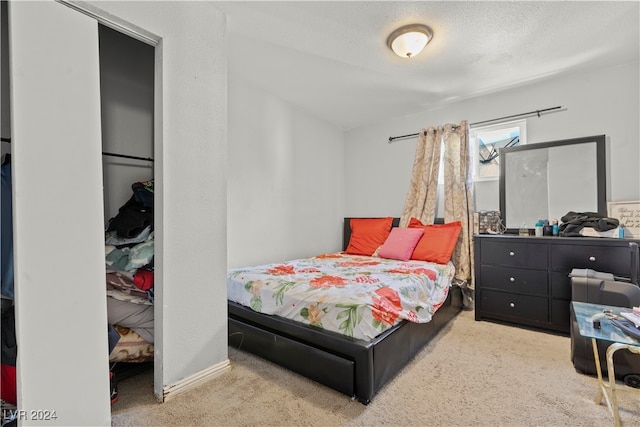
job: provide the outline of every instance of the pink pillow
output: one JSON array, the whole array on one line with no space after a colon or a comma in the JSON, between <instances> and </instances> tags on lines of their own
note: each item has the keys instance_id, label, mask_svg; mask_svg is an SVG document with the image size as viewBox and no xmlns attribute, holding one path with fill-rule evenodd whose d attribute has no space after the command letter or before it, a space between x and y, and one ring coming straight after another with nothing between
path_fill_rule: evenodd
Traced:
<instances>
[{"instance_id":1,"label":"pink pillow","mask_svg":"<svg viewBox=\"0 0 640 427\"><path fill-rule=\"evenodd\" d=\"M424 229L420 228L402 228L394 227L380 249L378 253L380 257L405 261L409 260L417 244L424 233Z\"/></svg>"}]
</instances>

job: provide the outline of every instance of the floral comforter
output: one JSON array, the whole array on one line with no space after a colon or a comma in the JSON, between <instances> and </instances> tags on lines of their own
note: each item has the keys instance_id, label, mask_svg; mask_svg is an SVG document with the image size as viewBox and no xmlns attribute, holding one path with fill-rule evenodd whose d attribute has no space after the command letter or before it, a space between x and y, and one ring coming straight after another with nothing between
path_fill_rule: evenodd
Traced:
<instances>
[{"instance_id":1,"label":"floral comforter","mask_svg":"<svg viewBox=\"0 0 640 427\"><path fill-rule=\"evenodd\" d=\"M333 253L276 264L231 269L228 273L227 285L228 299L262 313L283 317L360 339L369 340L404 319L425 324L446 299L455 270L451 262L443 265L420 261L410 261L406 262L382 258Z\"/></svg>"}]
</instances>

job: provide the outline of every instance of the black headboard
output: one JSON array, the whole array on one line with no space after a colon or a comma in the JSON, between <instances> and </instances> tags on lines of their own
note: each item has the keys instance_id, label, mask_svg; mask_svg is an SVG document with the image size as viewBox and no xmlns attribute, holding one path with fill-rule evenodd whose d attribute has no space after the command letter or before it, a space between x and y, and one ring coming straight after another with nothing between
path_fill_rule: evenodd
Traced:
<instances>
[{"instance_id":1,"label":"black headboard","mask_svg":"<svg viewBox=\"0 0 640 427\"><path fill-rule=\"evenodd\" d=\"M343 224L343 250L346 250L350 241L351 233L350 221L353 217L345 217ZM393 217L392 227L399 227L400 218ZM434 223L437 224L443 224L445 219L441 218L435 218ZM379 217L362 217L365 218L381 218Z\"/></svg>"}]
</instances>

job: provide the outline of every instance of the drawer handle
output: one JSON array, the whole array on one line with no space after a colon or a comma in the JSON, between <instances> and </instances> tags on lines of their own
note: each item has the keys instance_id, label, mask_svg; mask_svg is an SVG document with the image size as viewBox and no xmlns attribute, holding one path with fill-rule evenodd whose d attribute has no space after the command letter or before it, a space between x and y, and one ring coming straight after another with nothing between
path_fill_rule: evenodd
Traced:
<instances>
[{"instance_id":1,"label":"drawer handle","mask_svg":"<svg viewBox=\"0 0 640 427\"><path fill-rule=\"evenodd\" d=\"M593 262L596 261L596 257L592 256L590 256L589 259L589 261Z\"/></svg>"},{"instance_id":2,"label":"drawer handle","mask_svg":"<svg viewBox=\"0 0 640 427\"><path fill-rule=\"evenodd\" d=\"M511 282L515 282L515 278L514 277L510 277L509 280Z\"/></svg>"},{"instance_id":3,"label":"drawer handle","mask_svg":"<svg viewBox=\"0 0 640 427\"><path fill-rule=\"evenodd\" d=\"M512 308L516 307L514 306L516 305L512 302L508 305Z\"/></svg>"},{"instance_id":4,"label":"drawer handle","mask_svg":"<svg viewBox=\"0 0 640 427\"><path fill-rule=\"evenodd\" d=\"M511 257L515 256L515 252L511 251L509 252L509 256L513 256Z\"/></svg>"}]
</instances>

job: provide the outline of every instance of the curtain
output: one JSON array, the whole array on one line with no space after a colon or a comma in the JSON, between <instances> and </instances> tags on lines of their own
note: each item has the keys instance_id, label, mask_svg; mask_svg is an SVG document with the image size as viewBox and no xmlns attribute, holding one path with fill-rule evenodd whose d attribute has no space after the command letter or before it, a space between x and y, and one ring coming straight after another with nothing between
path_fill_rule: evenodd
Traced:
<instances>
[{"instance_id":1,"label":"curtain","mask_svg":"<svg viewBox=\"0 0 640 427\"><path fill-rule=\"evenodd\" d=\"M438 180L441 152L441 148L442 128L429 127L428 129L421 129L419 133L419 139L416 148L410 186L406 199L400 222L400 227L406 227L411 217L415 217L424 223L429 224L433 223L436 209Z\"/></svg>"},{"instance_id":2,"label":"curtain","mask_svg":"<svg viewBox=\"0 0 640 427\"><path fill-rule=\"evenodd\" d=\"M472 242L473 224L473 206L471 185L471 157L469 152L468 127L467 120L459 123L421 129L415 155L410 186L401 217L400 226L405 227L412 216L427 224L434 223L437 203L438 178L442 145L444 149L444 222L461 221L462 227L458 242L452 256L452 261L456 267L454 282L462 288L465 299L465 306L471 306L473 299L473 246Z\"/></svg>"},{"instance_id":3,"label":"curtain","mask_svg":"<svg viewBox=\"0 0 640 427\"><path fill-rule=\"evenodd\" d=\"M461 221L462 229L455 249L452 255L452 261L456 267L454 282L462 288L467 298L471 300L473 291L473 244L472 240L473 232L473 213L471 165L471 159L468 134L468 121L463 121L457 126L445 125L443 134L444 156L444 222Z\"/></svg>"}]
</instances>

